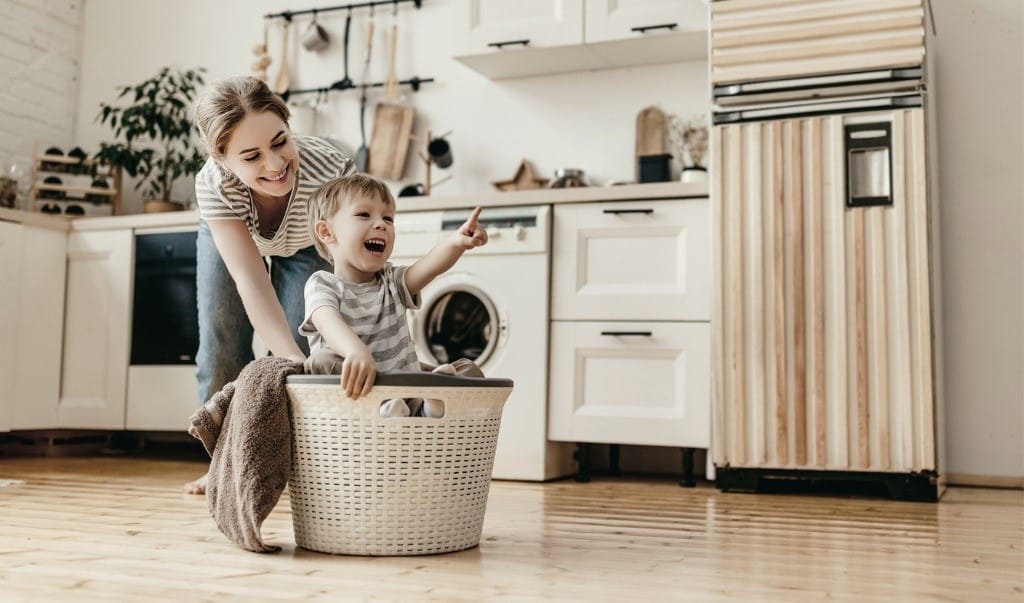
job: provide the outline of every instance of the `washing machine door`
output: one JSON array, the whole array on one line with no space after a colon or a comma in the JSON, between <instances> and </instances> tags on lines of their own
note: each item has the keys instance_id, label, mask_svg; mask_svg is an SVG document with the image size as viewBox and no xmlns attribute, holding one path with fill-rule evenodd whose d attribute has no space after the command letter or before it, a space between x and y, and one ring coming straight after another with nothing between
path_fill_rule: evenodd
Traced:
<instances>
[{"instance_id":1,"label":"washing machine door","mask_svg":"<svg viewBox=\"0 0 1024 603\"><path fill-rule=\"evenodd\" d=\"M479 287L459 275L449 275L445 280L436 282L424 292L422 306L413 318L414 328L413 339L421 360L434 364L444 364L464 357L483 367L494 354L506 325L493 300Z\"/></svg>"}]
</instances>

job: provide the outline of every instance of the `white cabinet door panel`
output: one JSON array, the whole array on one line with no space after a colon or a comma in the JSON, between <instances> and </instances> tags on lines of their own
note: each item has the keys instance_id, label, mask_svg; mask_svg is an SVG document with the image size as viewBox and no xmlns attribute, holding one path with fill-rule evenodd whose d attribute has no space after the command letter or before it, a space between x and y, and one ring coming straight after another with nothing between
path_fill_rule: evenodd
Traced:
<instances>
[{"instance_id":1,"label":"white cabinet door panel","mask_svg":"<svg viewBox=\"0 0 1024 603\"><path fill-rule=\"evenodd\" d=\"M585 39L587 43L628 39L644 36L669 35L674 32L707 30L708 16L707 5L699 0L587 0L586 11Z\"/></svg>"},{"instance_id":2,"label":"white cabinet door panel","mask_svg":"<svg viewBox=\"0 0 1024 603\"><path fill-rule=\"evenodd\" d=\"M63 428L123 429L130 341L130 317L133 235L130 230L116 231L71 233L68 239L67 281L62 378L62 393L58 410L58 421Z\"/></svg>"},{"instance_id":3,"label":"white cabinet door panel","mask_svg":"<svg viewBox=\"0 0 1024 603\"><path fill-rule=\"evenodd\" d=\"M706 199L644 202L640 201L563 205L555 206L553 250L552 314L553 320L710 320L710 278L709 205Z\"/></svg>"},{"instance_id":4,"label":"white cabinet door panel","mask_svg":"<svg viewBox=\"0 0 1024 603\"><path fill-rule=\"evenodd\" d=\"M16 360L17 356L17 327L20 316L19 311L20 300L19 287L21 276L23 227L17 224L0 222L0 290L0 431L10 431L14 401Z\"/></svg>"},{"instance_id":5,"label":"white cabinet door panel","mask_svg":"<svg viewBox=\"0 0 1024 603\"><path fill-rule=\"evenodd\" d=\"M11 421L11 430L40 429L59 427L57 414L58 402L60 396L61 354L63 335L63 315L65 307L66 232L29 226L25 226L23 244L24 251L22 275L19 291L21 302L18 324L14 406Z\"/></svg>"},{"instance_id":6,"label":"white cabinet door panel","mask_svg":"<svg viewBox=\"0 0 1024 603\"><path fill-rule=\"evenodd\" d=\"M708 447L710 432L710 328L707 323L605 322L552 322L549 418L549 438L558 441L689 447Z\"/></svg>"},{"instance_id":7,"label":"white cabinet door panel","mask_svg":"<svg viewBox=\"0 0 1024 603\"><path fill-rule=\"evenodd\" d=\"M470 0L460 7L460 17L466 20L459 29L468 33L466 52L472 54L491 52L510 52L523 48L523 44L510 44L499 48L496 44L526 40L529 48L540 48L583 43L583 0Z\"/></svg>"}]
</instances>

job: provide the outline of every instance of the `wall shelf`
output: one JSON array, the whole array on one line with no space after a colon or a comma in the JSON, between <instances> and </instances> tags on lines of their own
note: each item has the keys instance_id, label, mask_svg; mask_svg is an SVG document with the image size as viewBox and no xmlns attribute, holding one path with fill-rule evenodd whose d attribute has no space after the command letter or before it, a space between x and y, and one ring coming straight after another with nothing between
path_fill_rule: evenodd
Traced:
<instances>
[{"instance_id":1,"label":"wall shelf","mask_svg":"<svg viewBox=\"0 0 1024 603\"><path fill-rule=\"evenodd\" d=\"M455 56L455 59L490 79L496 80L580 71L585 71L660 64L707 59L707 31L681 31L622 40L539 48L527 46L509 46L486 53Z\"/></svg>"}]
</instances>

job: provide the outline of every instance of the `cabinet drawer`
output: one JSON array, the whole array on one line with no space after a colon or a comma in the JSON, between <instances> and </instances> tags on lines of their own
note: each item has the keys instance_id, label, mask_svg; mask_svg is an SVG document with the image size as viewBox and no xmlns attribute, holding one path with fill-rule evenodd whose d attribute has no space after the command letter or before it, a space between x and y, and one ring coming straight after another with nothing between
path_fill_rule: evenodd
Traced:
<instances>
[{"instance_id":1,"label":"cabinet drawer","mask_svg":"<svg viewBox=\"0 0 1024 603\"><path fill-rule=\"evenodd\" d=\"M706 199L680 200L650 202L640 201L563 205L555 206L552 251L552 319L557 320L690 320L705 321L710 319L710 280L709 205Z\"/></svg>"},{"instance_id":2,"label":"cabinet drawer","mask_svg":"<svg viewBox=\"0 0 1024 603\"><path fill-rule=\"evenodd\" d=\"M921 65L924 60L924 13L921 0L732 0L711 3L711 80L713 84L783 78L794 76L868 70Z\"/></svg>"},{"instance_id":3,"label":"cabinet drawer","mask_svg":"<svg viewBox=\"0 0 1024 603\"><path fill-rule=\"evenodd\" d=\"M549 411L549 439L559 441L690 447L707 447L710 439L710 344L709 323L597 322L552 322Z\"/></svg>"}]
</instances>

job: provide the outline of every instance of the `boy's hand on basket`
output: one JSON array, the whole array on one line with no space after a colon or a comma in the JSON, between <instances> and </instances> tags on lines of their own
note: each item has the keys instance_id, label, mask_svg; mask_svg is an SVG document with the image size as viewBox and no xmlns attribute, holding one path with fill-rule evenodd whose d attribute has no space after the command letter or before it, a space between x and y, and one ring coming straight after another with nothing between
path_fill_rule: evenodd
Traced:
<instances>
[{"instance_id":1,"label":"boy's hand on basket","mask_svg":"<svg viewBox=\"0 0 1024 603\"><path fill-rule=\"evenodd\" d=\"M343 362L340 383L349 398L356 399L367 395L373 386L376 374L376 364L368 348L364 348L346 356Z\"/></svg>"}]
</instances>

